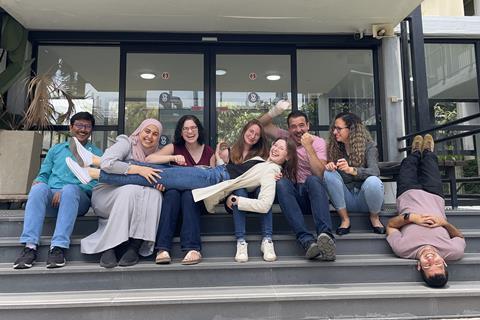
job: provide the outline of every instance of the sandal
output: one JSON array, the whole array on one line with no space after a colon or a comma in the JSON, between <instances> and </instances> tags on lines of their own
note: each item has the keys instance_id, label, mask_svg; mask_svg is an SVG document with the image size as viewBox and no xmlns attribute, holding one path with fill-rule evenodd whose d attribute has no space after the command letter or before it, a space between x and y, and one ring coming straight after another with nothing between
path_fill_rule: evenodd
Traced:
<instances>
[{"instance_id":1,"label":"sandal","mask_svg":"<svg viewBox=\"0 0 480 320\"><path fill-rule=\"evenodd\" d=\"M164 250L162 250L157 253L155 261L156 264L167 264L171 263L171 258L168 252Z\"/></svg>"},{"instance_id":2,"label":"sandal","mask_svg":"<svg viewBox=\"0 0 480 320\"><path fill-rule=\"evenodd\" d=\"M181 263L184 265L192 265L200 263L202 259L202 256L200 252L196 250L190 250L185 256Z\"/></svg>"}]
</instances>

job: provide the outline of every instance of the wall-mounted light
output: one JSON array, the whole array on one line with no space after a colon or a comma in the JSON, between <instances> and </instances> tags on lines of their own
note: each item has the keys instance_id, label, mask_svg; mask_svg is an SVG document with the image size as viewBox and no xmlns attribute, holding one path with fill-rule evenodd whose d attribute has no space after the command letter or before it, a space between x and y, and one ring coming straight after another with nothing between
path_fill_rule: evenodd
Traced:
<instances>
[{"instance_id":1,"label":"wall-mounted light","mask_svg":"<svg viewBox=\"0 0 480 320\"><path fill-rule=\"evenodd\" d=\"M218 76L222 76L226 74L227 72L226 70L222 69L217 69L216 71L216 75Z\"/></svg>"},{"instance_id":2,"label":"wall-mounted light","mask_svg":"<svg viewBox=\"0 0 480 320\"><path fill-rule=\"evenodd\" d=\"M266 76L266 79L272 81L276 81L281 79L281 76L278 74L270 74Z\"/></svg>"},{"instance_id":3,"label":"wall-mounted light","mask_svg":"<svg viewBox=\"0 0 480 320\"><path fill-rule=\"evenodd\" d=\"M156 76L154 73L143 73L139 75L141 76L140 77L143 79L147 80L151 80L157 77Z\"/></svg>"}]
</instances>

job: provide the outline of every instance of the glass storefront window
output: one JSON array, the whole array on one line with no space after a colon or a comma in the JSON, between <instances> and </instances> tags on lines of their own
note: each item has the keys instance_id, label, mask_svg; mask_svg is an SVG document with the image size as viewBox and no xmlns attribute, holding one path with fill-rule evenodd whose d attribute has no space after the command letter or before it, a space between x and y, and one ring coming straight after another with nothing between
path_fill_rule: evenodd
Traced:
<instances>
[{"instance_id":1,"label":"glass storefront window","mask_svg":"<svg viewBox=\"0 0 480 320\"><path fill-rule=\"evenodd\" d=\"M298 101L299 109L307 113L313 126L328 126L337 113L348 110L360 116L367 125L376 125L376 120L373 65L372 50L297 50L298 86Z\"/></svg>"},{"instance_id":2,"label":"glass storefront window","mask_svg":"<svg viewBox=\"0 0 480 320\"><path fill-rule=\"evenodd\" d=\"M85 46L59 46L43 45L38 47L37 74L51 73L54 80L63 86L73 96L76 112L87 111L94 115L97 125L117 125L118 121L119 73L119 63L120 51L118 47ZM65 111L68 105L67 100L60 98L52 98L51 102L57 111L61 113ZM68 120L63 124L69 124Z\"/></svg>"},{"instance_id":3,"label":"glass storefront window","mask_svg":"<svg viewBox=\"0 0 480 320\"><path fill-rule=\"evenodd\" d=\"M204 85L203 54L129 53L127 59L125 118L125 134L131 134L142 121L147 118L159 119L164 127L160 143L164 145L172 141L176 124L180 117L187 114L194 114L203 124L204 116Z\"/></svg>"},{"instance_id":4,"label":"glass storefront window","mask_svg":"<svg viewBox=\"0 0 480 320\"><path fill-rule=\"evenodd\" d=\"M435 126L475 114L479 112L478 76L476 70L475 49L474 44L428 43L425 46L425 52L427 75L427 81L430 109ZM440 159L451 160L465 160L466 166L457 169L457 175L464 176L480 176L479 155L480 147L478 135L457 139L450 140L436 144L436 151ZM443 130L437 130L435 138L440 139L477 128L480 123L480 119L477 118ZM480 194L480 183L468 183L461 186L460 192Z\"/></svg>"},{"instance_id":5,"label":"glass storefront window","mask_svg":"<svg viewBox=\"0 0 480 320\"><path fill-rule=\"evenodd\" d=\"M232 55L221 54L216 56L216 101L217 123L217 141L223 140L232 143L236 140L244 124L252 118L256 118L268 111L270 107L281 99L291 99L291 72L289 55ZM285 128L286 115L275 118L276 123Z\"/></svg>"}]
</instances>

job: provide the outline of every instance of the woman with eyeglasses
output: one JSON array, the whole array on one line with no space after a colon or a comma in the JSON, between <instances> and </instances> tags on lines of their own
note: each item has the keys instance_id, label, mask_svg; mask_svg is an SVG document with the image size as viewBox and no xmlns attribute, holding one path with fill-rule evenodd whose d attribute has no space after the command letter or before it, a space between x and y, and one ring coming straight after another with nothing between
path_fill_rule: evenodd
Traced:
<instances>
[{"instance_id":1,"label":"woman with eyeglasses","mask_svg":"<svg viewBox=\"0 0 480 320\"><path fill-rule=\"evenodd\" d=\"M351 228L348 212L370 212L370 220L373 232L384 235L385 229L379 218L384 199L383 183L378 177L380 173L378 165L378 151L367 129L358 116L350 112L342 112L335 116L334 122L331 126L328 148L328 160L324 174L324 181L332 203L336 209L341 219L341 224L336 230L337 235L344 235L349 233Z\"/></svg>"},{"instance_id":2,"label":"woman with eyeglasses","mask_svg":"<svg viewBox=\"0 0 480 320\"><path fill-rule=\"evenodd\" d=\"M200 217L202 212L206 212L203 202L194 202L191 190L185 190L169 189L164 192L163 202L159 226L157 233L155 249L157 250L155 262L158 264L167 264L171 262L172 241L180 215L182 216L182 222L180 234L180 238L181 250L186 253L181 263L185 265L192 265L201 262L202 257L201 252L200 223ZM154 163L161 163L163 156L172 156L171 162L187 166L196 166L215 167L215 159L214 150L209 146L205 144L204 129L199 119L193 115L184 115L178 120L175 130L173 143L167 145L155 153L146 158L147 162Z\"/></svg>"}]
</instances>

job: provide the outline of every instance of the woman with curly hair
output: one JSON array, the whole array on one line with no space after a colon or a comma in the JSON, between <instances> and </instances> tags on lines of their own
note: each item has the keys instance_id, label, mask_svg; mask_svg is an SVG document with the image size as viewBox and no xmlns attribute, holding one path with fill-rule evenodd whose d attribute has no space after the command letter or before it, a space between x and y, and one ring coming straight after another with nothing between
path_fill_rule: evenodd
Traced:
<instances>
[{"instance_id":1,"label":"woman with curly hair","mask_svg":"<svg viewBox=\"0 0 480 320\"><path fill-rule=\"evenodd\" d=\"M350 220L347 211L362 212L369 212L373 233L385 234L385 229L378 217L382 207L384 195L383 184L379 178L378 153L376 146L366 128L358 116L349 112L343 112L336 115L334 122L331 126L328 148L328 161L324 175L324 181L332 202L341 219L341 223L335 232L339 235L349 234L350 230Z\"/></svg>"}]
</instances>

